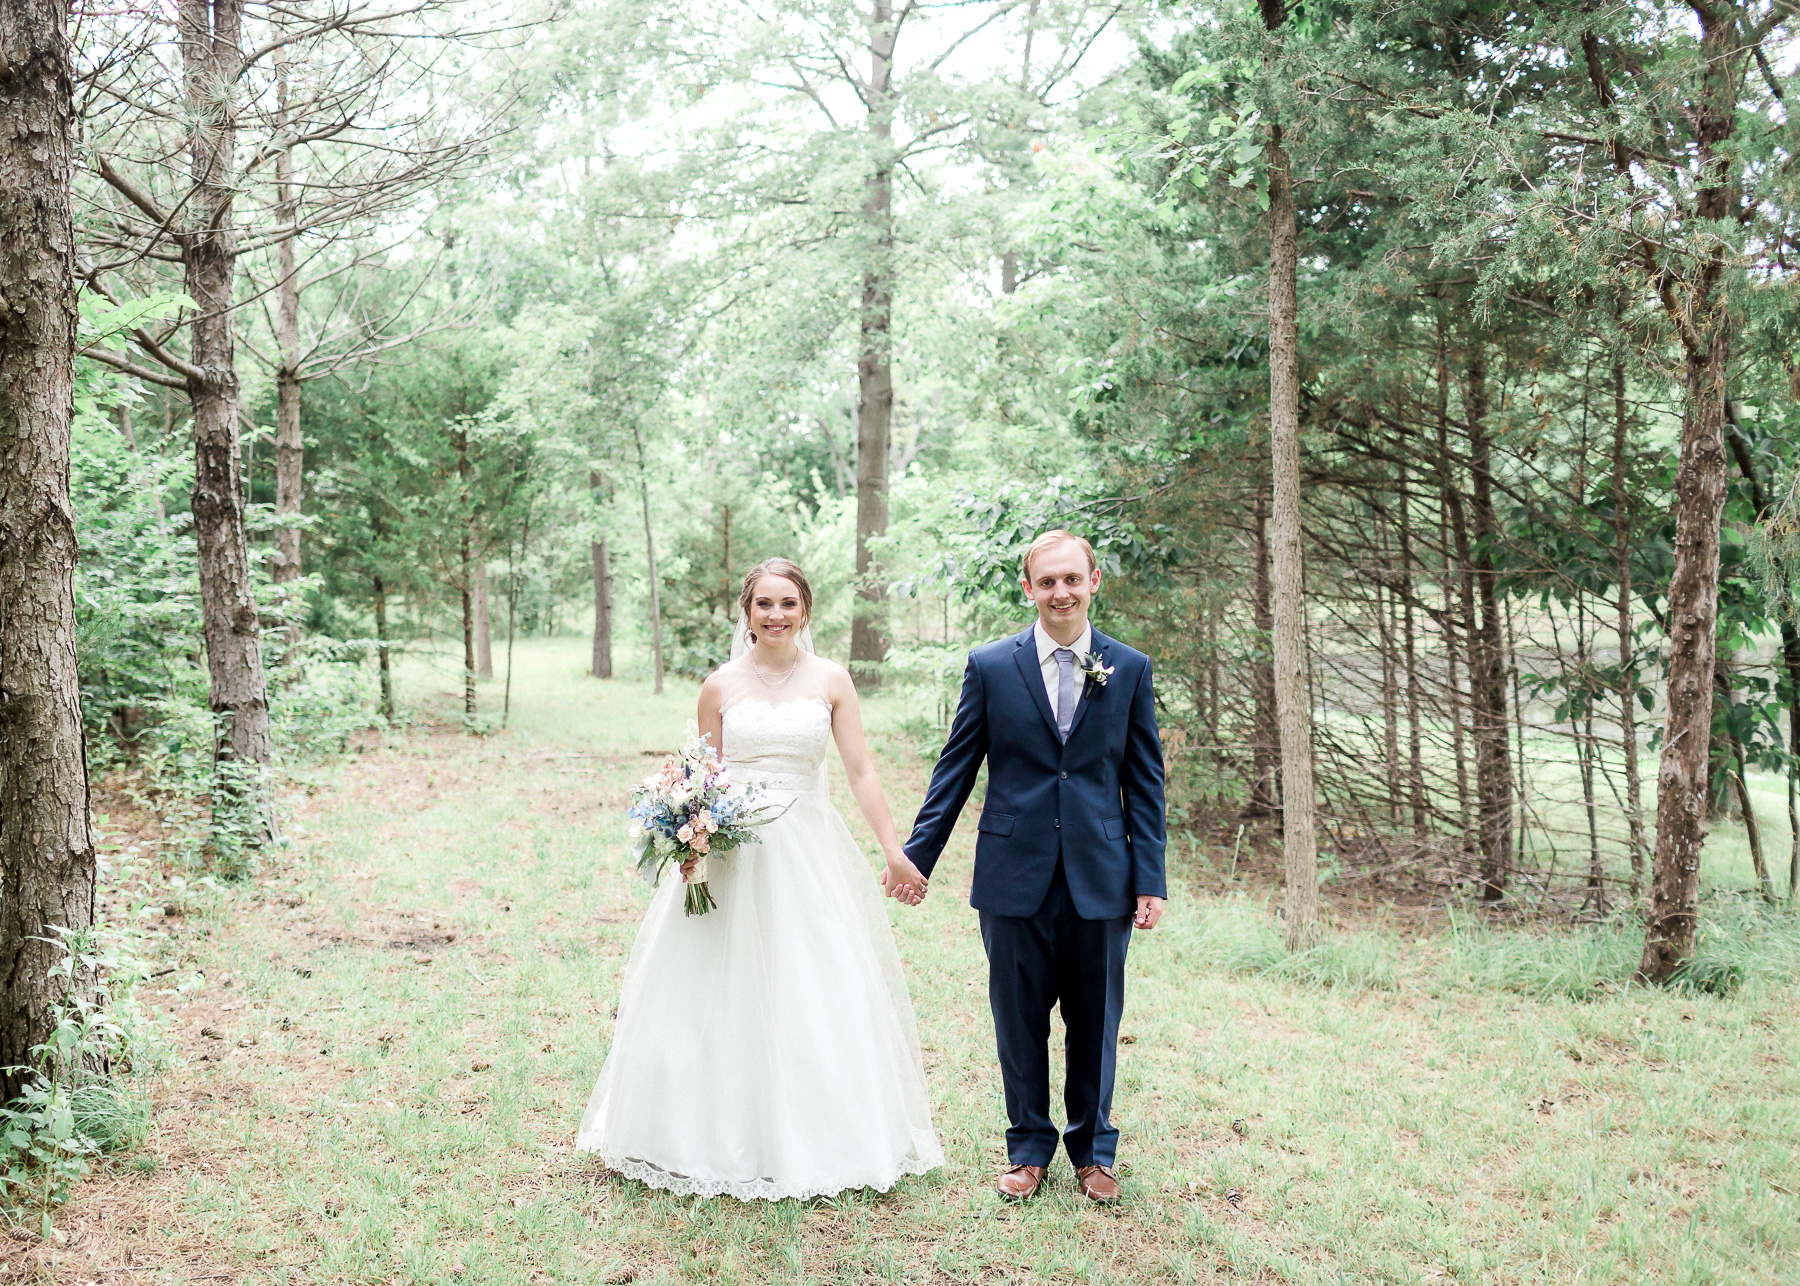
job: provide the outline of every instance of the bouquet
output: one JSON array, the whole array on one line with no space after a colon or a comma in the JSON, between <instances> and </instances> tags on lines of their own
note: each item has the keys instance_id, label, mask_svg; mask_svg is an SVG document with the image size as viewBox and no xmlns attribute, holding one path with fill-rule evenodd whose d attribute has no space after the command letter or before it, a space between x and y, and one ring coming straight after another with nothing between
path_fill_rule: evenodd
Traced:
<instances>
[{"instance_id":1,"label":"bouquet","mask_svg":"<svg viewBox=\"0 0 1800 1286\"><path fill-rule=\"evenodd\" d=\"M633 792L627 832L638 871L654 885L671 860L679 865L696 858L697 864L687 881L684 908L686 915L703 914L717 906L707 886L708 859L728 853L751 839L754 829L781 815L757 806L758 790L733 786L716 752L705 737L691 734L683 749L656 772L644 778Z\"/></svg>"}]
</instances>

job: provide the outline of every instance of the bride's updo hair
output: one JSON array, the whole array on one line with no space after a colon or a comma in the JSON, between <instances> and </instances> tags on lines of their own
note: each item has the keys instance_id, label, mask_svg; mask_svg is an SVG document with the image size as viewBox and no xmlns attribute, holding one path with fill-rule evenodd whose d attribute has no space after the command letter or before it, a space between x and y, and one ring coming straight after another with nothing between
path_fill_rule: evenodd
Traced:
<instances>
[{"instance_id":1,"label":"bride's updo hair","mask_svg":"<svg viewBox=\"0 0 1800 1286\"><path fill-rule=\"evenodd\" d=\"M769 557L756 564L744 577L739 602L741 614L747 623L751 619L750 611L758 582L766 576L777 576L791 581L798 589L806 622L810 623L813 612L813 595L809 582L801 568L792 560L782 557ZM750 635L752 643L756 641L753 629Z\"/></svg>"}]
</instances>

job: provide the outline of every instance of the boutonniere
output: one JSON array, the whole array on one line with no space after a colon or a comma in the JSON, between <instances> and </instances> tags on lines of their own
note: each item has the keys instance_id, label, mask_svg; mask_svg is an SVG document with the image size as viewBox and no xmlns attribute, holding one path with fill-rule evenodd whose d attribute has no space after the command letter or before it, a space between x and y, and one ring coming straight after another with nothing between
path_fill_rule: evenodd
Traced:
<instances>
[{"instance_id":1,"label":"boutonniere","mask_svg":"<svg viewBox=\"0 0 1800 1286\"><path fill-rule=\"evenodd\" d=\"M1075 658L1076 665L1087 679L1092 681L1096 686L1105 687L1109 678L1114 671L1114 667L1105 665L1098 654L1090 652L1077 652Z\"/></svg>"}]
</instances>

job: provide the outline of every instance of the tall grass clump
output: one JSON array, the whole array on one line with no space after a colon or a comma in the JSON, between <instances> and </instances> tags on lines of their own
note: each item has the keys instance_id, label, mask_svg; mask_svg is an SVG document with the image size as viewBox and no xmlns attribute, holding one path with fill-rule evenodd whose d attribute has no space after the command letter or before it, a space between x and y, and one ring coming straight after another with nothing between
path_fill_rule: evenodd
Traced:
<instances>
[{"instance_id":1,"label":"tall grass clump","mask_svg":"<svg viewBox=\"0 0 1800 1286\"><path fill-rule=\"evenodd\" d=\"M1720 893L1703 903L1696 954L1675 975L1671 985L1695 991L1726 995L1741 986L1800 981L1800 917L1793 906L1770 906L1751 893Z\"/></svg>"},{"instance_id":2,"label":"tall grass clump","mask_svg":"<svg viewBox=\"0 0 1800 1286\"><path fill-rule=\"evenodd\" d=\"M1489 929L1453 915L1450 929L1441 936L1435 979L1445 988L1512 992L1539 998L1584 999L1630 985L1642 955L1643 925L1630 910L1621 910L1602 923L1566 929ZM1786 982L1800 979L1800 922L1791 908L1769 907L1753 896L1730 894L1709 898L1702 909L1697 953L1677 973L1670 984L1679 990L1725 995L1752 981Z\"/></svg>"},{"instance_id":3,"label":"tall grass clump","mask_svg":"<svg viewBox=\"0 0 1800 1286\"><path fill-rule=\"evenodd\" d=\"M1449 929L1440 936L1436 980L1442 987L1490 992L1507 991L1539 998L1584 999L1627 984L1642 959L1643 925L1627 914L1619 913L1598 924L1567 930L1492 929L1452 913Z\"/></svg>"},{"instance_id":4,"label":"tall grass clump","mask_svg":"<svg viewBox=\"0 0 1800 1286\"><path fill-rule=\"evenodd\" d=\"M1400 947L1391 935L1369 932L1333 933L1305 952L1289 953L1273 918L1242 895L1233 895L1205 907L1176 934L1182 953L1228 972L1277 978L1315 986L1391 990L1397 986L1396 960Z\"/></svg>"}]
</instances>

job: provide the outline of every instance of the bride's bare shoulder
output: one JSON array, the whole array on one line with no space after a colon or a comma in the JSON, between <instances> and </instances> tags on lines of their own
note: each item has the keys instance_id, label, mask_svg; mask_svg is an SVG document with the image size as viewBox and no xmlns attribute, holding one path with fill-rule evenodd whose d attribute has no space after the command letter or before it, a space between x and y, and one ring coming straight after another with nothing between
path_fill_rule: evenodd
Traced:
<instances>
[{"instance_id":1,"label":"bride's bare shoulder","mask_svg":"<svg viewBox=\"0 0 1800 1286\"><path fill-rule=\"evenodd\" d=\"M846 693L853 696L855 691L852 676L844 666L828 658L814 654L811 662L818 667L820 675L828 689L835 696Z\"/></svg>"},{"instance_id":2,"label":"bride's bare shoulder","mask_svg":"<svg viewBox=\"0 0 1800 1286\"><path fill-rule=\"evenodd\" d=\"M734 659L725 663L710 673L702 683L700 700L717 702L723 699L728 686L741 668L741 661Z\"/></svg>"}]
</instances>

